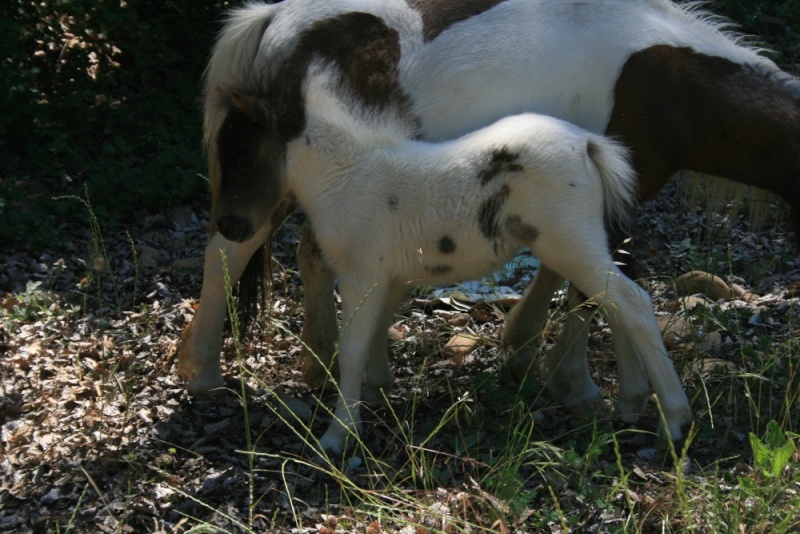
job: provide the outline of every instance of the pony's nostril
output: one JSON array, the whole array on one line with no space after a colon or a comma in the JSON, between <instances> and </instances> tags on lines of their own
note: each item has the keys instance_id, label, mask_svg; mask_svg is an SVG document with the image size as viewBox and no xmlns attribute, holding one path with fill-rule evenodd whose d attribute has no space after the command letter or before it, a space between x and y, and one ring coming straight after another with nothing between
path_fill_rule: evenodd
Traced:
<instances>
[{"instance_id":1,"label":"pony's nostril","mask_svg":"<svg viewBox=\"0 0 800 534\"><path fill-rule=\"evenodd\" d=\"M241 242L245 241L251 238L254 233L252 224L249 219L236 215L228 215L219 218L217 222L217 226L220 233L227 239L232 241Z\"/></svg>"}]
</instances>

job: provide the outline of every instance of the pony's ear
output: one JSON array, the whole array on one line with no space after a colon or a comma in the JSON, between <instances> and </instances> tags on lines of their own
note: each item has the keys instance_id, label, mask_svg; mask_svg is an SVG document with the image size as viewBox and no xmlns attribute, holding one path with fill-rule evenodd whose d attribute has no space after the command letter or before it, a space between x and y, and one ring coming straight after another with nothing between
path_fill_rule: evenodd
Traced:
<instances>
[{"instance_id":1,"label":"pony's ear","mask_svg":"<svg viewBox=\"0 0 800 534\"><path fill-rule=\"evenodd\" d=\"M245 114L251 121L265 125L270 125L273 121L273 115L265 99L261 97L251 95L247 95L226 87L218 87L217 90L218 103L223 107L229 108Z\"/></svg>"}]
</instances>

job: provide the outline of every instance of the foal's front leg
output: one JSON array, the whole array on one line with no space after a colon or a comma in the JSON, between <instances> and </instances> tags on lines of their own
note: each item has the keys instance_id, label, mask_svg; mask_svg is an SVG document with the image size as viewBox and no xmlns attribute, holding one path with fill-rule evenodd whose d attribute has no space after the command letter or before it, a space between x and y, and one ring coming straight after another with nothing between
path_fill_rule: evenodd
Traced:
<instances>
[{"instance_id":1,"label":"foal's front leg","mask_svg":"<svg viewBox=\"0 0 800 534\"><path fill-rule=\"evenodd\" d=\"M384 403L385 397L391 390L394 380L388 353L388 340L387 331L392 322L395 313L407 291L407 286L403 284L390 284L387 288L384 306L379 318L379 322L371 341L365 379L363 395L365 402L377 407Z\"/></svg>"},{"instance_id":2,"label":"foal's front leg","mask_svg":"<svg viewBox=\"0 0 800 534\"><path fill-rule=\"evenodd\" d=\"M205 393L223 385L220 363L224 322L227 310L224 276L224 268L227 268L231 286L237 282L253 254L265 241L269 234L269 227L264 227L249 240L242 243L227 240L219 232L213 236L206 247L201 295L199 306L191 322L182 333L178 361L179 371L188 379L187 390L193 395ZM224 266L220 251L224 252L226 260Z\"/></svg>"},{"instance_id":3,"label":"foal's front leg","mask_svg":"<svg viewBox=\"0 0 800 534\"><path fill-rule=\"evenodd\" d=\"M348 436L356 434L359 426L362 383L370 357L370 348L381 327L381 318L386 307L387 296L385 284L367 285L349 275L339 278L339 288L342 299L343 326L338 358L340 374L339 387L339 397L331 424L320 440L320 444L323 449L337 454L343 452ZM385 330L381 333L385 336Z\"/></svg>"}]
</instances>

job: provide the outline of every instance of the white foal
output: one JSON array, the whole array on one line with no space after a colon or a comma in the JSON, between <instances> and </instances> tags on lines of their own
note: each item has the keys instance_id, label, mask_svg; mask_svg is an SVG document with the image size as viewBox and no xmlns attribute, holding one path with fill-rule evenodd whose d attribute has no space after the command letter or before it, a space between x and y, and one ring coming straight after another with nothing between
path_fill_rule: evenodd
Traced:
<instances>
[{"instance_id":1,"label":"white foal","mask_svg":"<svg viewBox=\"0 0 800 534\"><path fill-rule=\"evenodd\" d=\"M332 70L313 66L303 87L306 105L305 135L287 145L285 174L260 177L274 182L265 187L299 203L309 218L325 261L338 276L344 324L339 347L340 391L334 420L320 442L325 449L342 452L348 433L357 431L363 381L365 399L374 400L393 383L384 338L392 314L410 286L433 285L475 278L501 267L520 249L528 245L543 265L571 281L600 307L612 327L623 395L618 406L620 414L634 416L649 392L648 377L663 409L669 435L677 439L692 416L682 385L667 354L646 292L620 272L607 249L606 224L620 224L634 200L634 175L623 148L609 140L560 120L532 113L510 117L455 140L436 144L409 140L414 131L391 113L357 115L357 103L339 95L342 87ZM233 96L230 102L242 112L230 114L218 138L224 179L236 182L241 169L225 162L235 160L226 147L235 147L236 158L257 158L270 141L267 127L259 134L258 122L269 119L269 101Z\"/></svg>"}]
</instances>

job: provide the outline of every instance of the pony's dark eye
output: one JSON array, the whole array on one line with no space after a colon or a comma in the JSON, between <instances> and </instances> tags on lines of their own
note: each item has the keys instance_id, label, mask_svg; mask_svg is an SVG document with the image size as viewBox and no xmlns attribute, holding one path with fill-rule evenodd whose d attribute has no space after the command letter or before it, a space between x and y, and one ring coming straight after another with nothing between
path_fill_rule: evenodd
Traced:
<instances>
[{"instance_id":1,"label":"pony's dark eye","mask_svg":"<svg viewBox=\"0 0 800 534\"><path fill-rule=\"evenodd\" d=\"M240 156L236 162L237 168L241 171L250 171L254 169L256 164L255 163L255 159L251 157L247 156Z\"/></svg>"}]
</instances>

